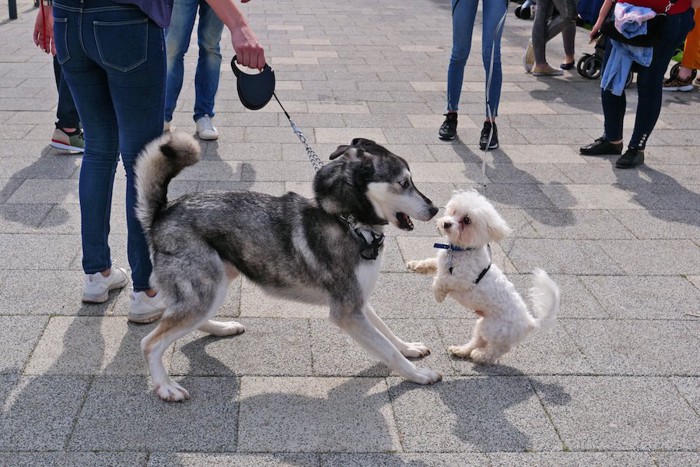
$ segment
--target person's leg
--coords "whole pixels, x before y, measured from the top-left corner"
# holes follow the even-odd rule
[[[565,56],[564,60],[562,64],[564,69],[572,69],[575,65],[575,44],[576,26],[575,22],[567,25],[562,31],[563,49],[564,47]]]
[[[654,47],[652,61],[649,67],[639,67],[637,75],[637,82],[638,100],[634,130],[629,143],[630,148],[643,151],[649,136],[653,130],[660,114],[662,102],[662,95],[664,75],[675,52],[682,43],[693,24],[693,13],[692,9],[685,13],[667,16],[663,38],[659,45]]]
[[[199,0],[199,23],[197,31],[199,54],[195,77],[195,96],[194,117],[195,121],[206,115],[213,118],[216,93],[218,89],[222,57],[220,51],[220,42],[223,29],[223,23],[211,8],[204,0]]]
[[[492,121],[494,120],[498,113],[502,84],[501,47],[501,39],[504,27],[505,20],[504,16],[507,11],[508,4],[507,0],[489,0],[483,3],[482,53],[482,60],[485,72],[486,79],[485,87],[487,99],[486,104],[486,119]]]
[[[472,39],[472,34],[477,10],[478,0],[452,0],[452,32],[453,42],[447,77],[447,112],[458,112],[459,104],[464,75],[464,69],[470,52]]]
[[[560,33],[569,26],[575,23],[577,14],[576,9],[576,0],[551,0],[554,6],[559,13],[556,17],[551,18],[551,13],[548,19],[552,19],[547,23],[545,35],[545,42],[547,42]]]
[[[198,0],[176,0],[173,5],[171,21],[165,35],[167,58],[167,72],[164,120],[170,123],[177,105],[177,101],[183,84],[184,74],[184,57],[189,47],[198,7]]]
[[[72,95],[63,75],[60,64],[55,56],[53,58],[53,66],[55,79],[58,92],[58,100],[56,116],[56,127],[66,130],[76,130],[79,126],[79,117]]]
[[[546,55],[545,51],[547,38],[548,23],[553,11],[554,5],[552,0],[538,0],[537,4],[535,17],[533,23],[531,35],[532,45],[534,50],[535,64],[542,65],[546,64]]]

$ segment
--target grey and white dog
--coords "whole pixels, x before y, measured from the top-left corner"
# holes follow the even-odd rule
[[[167,308],[155,329],[143,339],[141,344],[157,394],[164,400],[177,401],[189,398],[189,392],[169,377],[162,363],[164,352],[176,340],[196,329],[218,336],[229,336],[244,332],[244,327],[236,321],[222,322],[212,320],[222,302],[231,281],[242,274],[271,294],[303,302],[329,305],[331,321],[397,373],[414,383],[429,384],[440,381],[441,375],[435,371],[417,367],[405,357],[424,357],[430,350],[421,343],[407,343],[396,337],[377,315],[368,301],[379,275],[385,225],[390,223],[403,230],[413,229],[412,218],[429,221],[439,210],[413,184],[407,162],[373,141],[355,138],[350,145],[339,146],[325,166],[316,174],[314,182],[315,201],[291,192],[279,197],[253,192],[207,192],[187,194],[171,202],[166,201],[169,181],[200,158],[200,147],[191,135],[174,133],[163,136],[146,147],[137,165],[138,215],[149,241],[153,265],[152,284],[165,298]]]

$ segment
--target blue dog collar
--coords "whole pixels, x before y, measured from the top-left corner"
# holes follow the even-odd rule
[[[455,245],[439,243],[435,243],[433,248],[442,249],[443,249],[451,251],[469,251],[474,249],[472,248],[465,248],[459,247]]]

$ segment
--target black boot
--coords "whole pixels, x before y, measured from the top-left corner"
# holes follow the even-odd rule
[[[480,135],[479,146],[481,150],[486,149],[488,144],[488,149],[495,149],[499,147],[498,135],[497,126],[495,122],[485,121],[483,128]]]
[[[602,137],[597,139],[591,144],[581,147],[580,152],[581,155],[595,156],[606,155],[618,155],[622,153],[623,145],[622,143],[612,143]]]
[[[636,167],[644,163],[644,151],[639,149],[628,148],[626,152],[618,159],[616,163],[616,167],[622,169],[627,169]]]
[[[451,112],[444,115],[446,117],[439,130],[439,138],[442,140],[452,140],[456,137],[457,123],[457,113]]]

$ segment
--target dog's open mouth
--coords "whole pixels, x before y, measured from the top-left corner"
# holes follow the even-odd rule
[[[409,216],[406,214],[402,212],[398,212],[396,215],[397,223],[398,221],[398,226],[400,229],[410,231],[414,229],[414,226]]]

